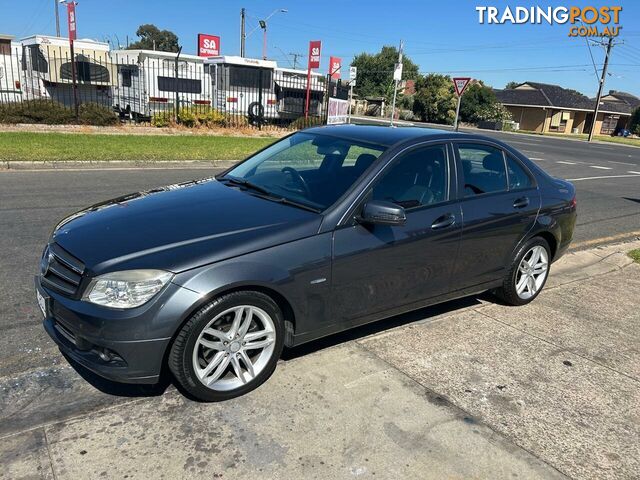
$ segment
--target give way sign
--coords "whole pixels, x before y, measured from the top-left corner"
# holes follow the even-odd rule
[[[461,96],[464,92],[464,91],[470,82],[471,78],[467,77],[458,77],[452,79],[454,84],[455,89],[458,96]]]

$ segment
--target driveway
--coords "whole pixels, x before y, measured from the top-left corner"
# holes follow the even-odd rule
[[[632,264],[623,252],[640,244],[636,243],[569,254],[553,267],[548,288],[528,307],[499,306],[488,296],[466,299],[378,323],[285,353],[273,377],[263,386],[244,397],[218,404],[194,403],[166,384],[156,389],[114,386],[61,363],[0,378],[0,478],[263,478],[286,479],[315,478],[572,478],[611,479],[638,478],[640,452],[640,374],[639,331],[640,265]]]

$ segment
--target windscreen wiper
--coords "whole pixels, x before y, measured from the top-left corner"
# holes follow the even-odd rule
[[[266,195],[271,196],[272,194],[271,192],[264,188],[245,179],[236,177],[229,176],[225,176],[218,179],[221,181],[227,181],[243,187],[257,191]]]
[[[280,196],[264,188],[245,179],[231,176],[225,176],[218,179],[221,181],[225,181],[259,192],[261,197],[270,200],[280,203],[286,204],[317,213],[321,211],[320,209]]]

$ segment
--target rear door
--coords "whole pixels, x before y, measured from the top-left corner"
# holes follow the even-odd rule
[[[334,319],[348,325],[357,323],[357,319],[385,312],[448,293],[450,276],[458,250],[461,228],[460,208],[455,199],[454,171],[450,148],[445,144],[431,144],[413,148],[399,155],[384,171],[367,193],[360,207],[369,199],[391,201],[405,208],[407,219],[405,225],[366,225],[354,220],[348,224],[338,227],[334,233],[334,247],[332,273],[332,294]]]
[[[463,221],[462,236],[458,261],[452,277],[452,290],[477,287],[497,281],[503,277],[510,262],[513,252],[517,245],[534,225],[540,206],[540,195],[533,176],[522,163],[496,145],[486,142],[454,142],[459,175],[459,192]]]

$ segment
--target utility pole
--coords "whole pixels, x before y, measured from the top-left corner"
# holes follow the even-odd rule
[[[289,55],[293,56],[293,69],[296,69],[297,63],[297,59],[300,58],[304,57],[304,55],[303,54],[295,53],[291,53],[290,51]]]
[[[606,77],[611,49],[612,49],[613,45],[613,38],[614,37],[610,36],[608,41],[603,69],[599,85],[593,117],[593,118],[588,138],[588,141],[591,142],[593,138],[596,123],[599,111],[599,108]]]
[[[61,36],[60,28],[59,9],[59,2],[58,0],[54,0],[55,17],[56,25],[56,36],[59,37]]]
[[[240,31],[241,29],[240,38],[240,55],[241,57],[245,57],[245,42],[246,38],[245,27],[245,8],[241,8],[241,26]]]
[[[392,109],[390,122],[390,126],[394,126],[394,121],[398,84],[401,79],[402,73],[403,46],[403,43],[401,39],[399,49],[398,62],[394,69],[394,87]]]

